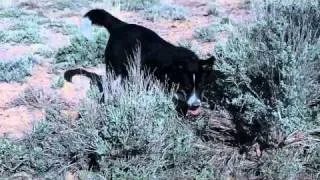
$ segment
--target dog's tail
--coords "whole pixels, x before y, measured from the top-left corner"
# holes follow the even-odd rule
[[[122,25],[126,24],[126,23],[113,16],[109,13],[102,9],[92,9],[84,15],[84,18],[89,18],[89,19],[92,23],[93,24],[100,26],[104,26],[109,32],[113,29]]]
[[[87,71],[81,68],[76,68],[78,69],[67,70],[64,74],[64,79],[69,82],[71,82],[73,76],[78,75],[83,75],[89,78],[91,82],[91,84],[96,84],[98,87],[100,92],[103,92],[102,80],[102,76],[92,72]]]

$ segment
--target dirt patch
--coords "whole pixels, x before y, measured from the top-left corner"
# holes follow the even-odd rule
[[[11,138],[21,138],[25,132],[29,132],[31,130],[33,122],[40,120],[44,118],[44,113],[42,109],[31,109],[25,106],[11,107],[10,104],[13,100],[17,99],[26,87],[31,86],[49,88],[51,83],[50,75],[47,74],[46,67],[41,66],[37,66],[34,70],[32,76],[27,79],[25,84],[15,83],[0,83],[0,95],[1,93],[0,100],[0,136],[6,135]]]
[[[12,101],[11,100],[17,97],[21,91],[22,93],[23,85],[19,83],[0,83],[0,114],[4,107],[5,108],[6,108],[8,103]]]
[[[22,45],[9,46],[5,47],[6,46],[0,47],[0,60],[16,60],[16,58],[21,57],[26,55],[30,55],[36,51],[39,46],[38,44],[36,44],[28,46]]]
[[[43,66],[38,66],[34,67],[31,77],[27,78],[27,85],[35,87],[40,86],[43,88],[50,88],[52,84],[52,80],[54,76],[53,74],[49,74],[48,71],[49,65],[41,65]]]
[[[163,19],[159,19],[155,21],[150,21],[145,19],[143,15],[138,13],[139,12],[121,12],[122,16],[121,15],[121,19],[127,22],[141,25],[146,27],[154,31],[160,35],[161,37],[170,42],[176,44],[179,40],[184,39],[192,39],[192,36],[195,29],[201,25],[205,24],[209,24],[209,23],[214,21],[212,17],[198,16],[192,15],[184,21],[170,21]]]
[[[222,8],[222,11],[223,15],[228,16],[233,22],[238,23],[244,23],[244,22],[252,20],[252,15],[248,9],[249,5],[246,5],[244,0],[227,0],[229,1],[221,0],[217,0],[216,3],[218,7]]]
[[[34,109],[28,109],[27,107],[23,106],[18,106],[20,107],[16,107],[8,109],[1,109],[0,112],[0,136],[5,136],[11,138],[21,138],[32,129],[32,125],[34,121],[40,120],[44,118],[44,114],[45,113],[40,110]]]
[[[57,33],[52,30],[48,29],[44,30],[43,31],[46,41],[45,42],[49,48],[53,49],[57,49],[62,47],[70,43],[69,37],[64,35],[61,33]]]

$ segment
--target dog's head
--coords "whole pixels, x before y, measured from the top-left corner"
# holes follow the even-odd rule
[[[175,99],[186,107],[186,113],[196,116],[199,115],[203,99],[203,91],[205,86],[207,86],[210,81],[211,77],[213,73],[213,68],[215,57],[213,56],[206,60],[201,60],[195,56],[188,56],[192,59],[187,59],[181,62],[175,63],[172,77],[171,77],[174,82],[178,84],[178,90],[175,95]]]

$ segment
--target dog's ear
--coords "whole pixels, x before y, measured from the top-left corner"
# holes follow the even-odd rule
[[[213,66],[216,59],[215,56],[211,56],[211,57],[205,60],[201,60],[199,61],[200,65],[203,70],[213,70]]]

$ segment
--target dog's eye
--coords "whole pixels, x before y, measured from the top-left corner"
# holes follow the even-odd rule
[[[184,101],[186,100],[186,94],[184,90],[180,91],[178,91],[178,92],[174,94],[174,98],[177,100]]]
[[[206,71],[211,71],[212,70],[212,66],[210,65],[202,65],[202,69]]]
[[[181,94],[185,97],[187,96],[187,94],[185,90],[180,90],[177,92]]]

